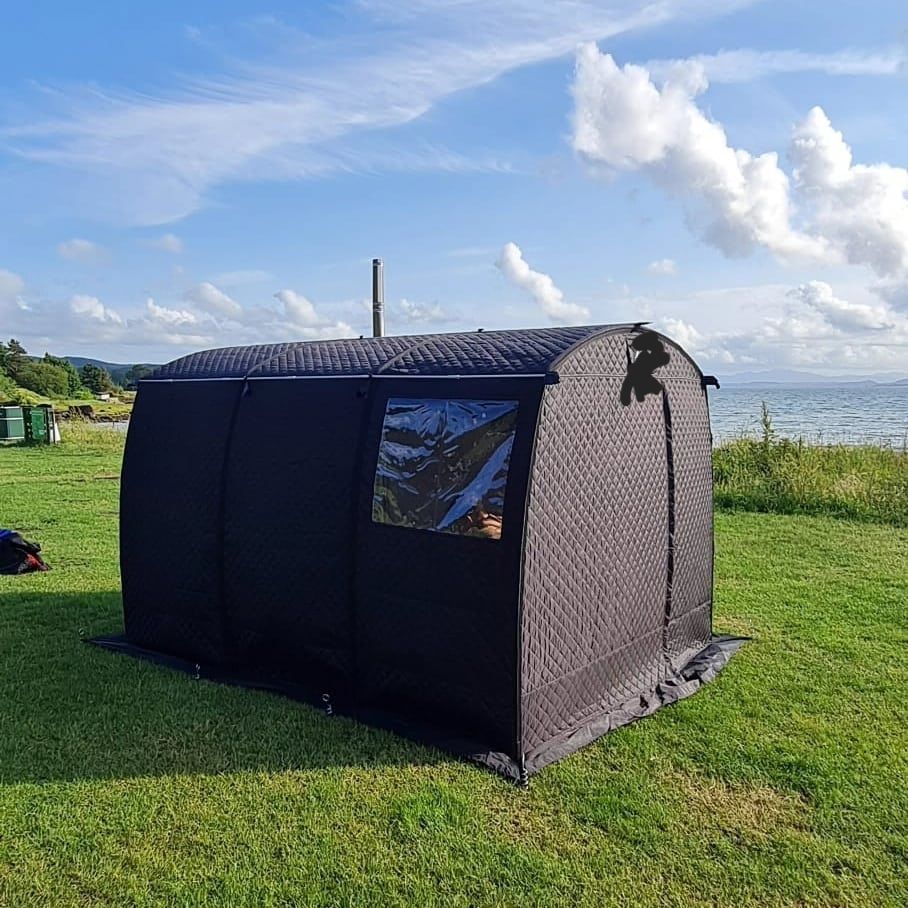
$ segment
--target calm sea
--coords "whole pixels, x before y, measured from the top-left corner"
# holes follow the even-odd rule
[[[760,434],[761,403],[765,401],[770,413],[773,425],[778,435],[795,439],[799,437],[812,443],[883,444],[902,449],[908,442],[908,385],[883,386],[834,386],[815,388],[792,386],[777,386],[770,388],[735,387],[726,385],[719,390],[709,389],[711,419],[715,443],[746,434]]]

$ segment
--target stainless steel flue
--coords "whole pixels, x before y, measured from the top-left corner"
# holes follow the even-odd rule
[[[383,263],[381,259],[375,257],[372,262],[372,305],[373,337],[380,337],[384,335],[384,294],[383,271]]]

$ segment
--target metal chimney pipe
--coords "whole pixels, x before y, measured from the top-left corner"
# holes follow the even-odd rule
[[[380,337],[384,335],[384,297],[383,264],[382,259],[374,258],[372,262],[372,301],[373,337]]]

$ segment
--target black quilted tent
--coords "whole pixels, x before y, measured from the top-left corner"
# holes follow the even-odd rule
[[[178,359],[141,381],[126,443],[121,500],[121,548],[125,635],[95,642],[186,669],[199,676],[277,690],[469,757],[517,779],[533,772],[604,733],[693,692],[722,666],[738,642],[711,634],[712,566],[711,439],[704,377],[689,356],[668,339],[633,324],[297,343],[206,351]]]

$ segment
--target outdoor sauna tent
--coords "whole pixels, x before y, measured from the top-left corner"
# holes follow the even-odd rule
[[[639,326],[619,325],[297,343],[206,351],[174,361],[141,382],[128,435],[122,483],[121,540],[125,636],[97,641],[216,679],[276,689],[472,758],[516,779],[539,769],[609,730],[691,693],[723,665],[736,642],[712,638],[711,440],[704,376],[677,344]]]

